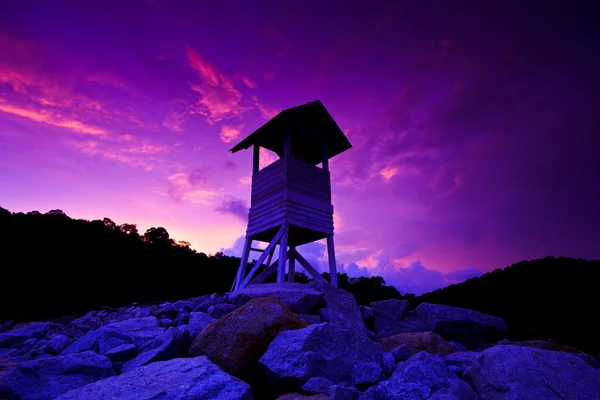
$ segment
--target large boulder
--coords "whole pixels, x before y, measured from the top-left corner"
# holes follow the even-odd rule
[[[381,344],[372,341],[365,336],[354,331],[343,329],[337,325],[329,323],[313,324],[303,329],[281,332],[270,345],[260,360],[260,365],[268,379],[274,384],[299,389],[312,377],[323,377],[335,383],[352,383],[352,370],[355,365],[362,362],[375,362],[381,365],[383,350]]]
[[[194,340],[188,354],[193,357],[203,355],[208,355],[209,359],[229,374],[240,377],[244,377],[249,373],[277,335],[282,331],[298,329],[306,327],[307,323],[295,314],[283,303],[279,300],[274,298],[255,298],[236,310],[209,324],[202,331]]]
[[[523,346],[511,345],[500,345],[486,349],[475,358],[465,373],[466,377],[484,400],[517,399],[540,400],[561,400],[566,399],[575,400],[600,399],[600,373],[575,354],[557,351],[542,350]]]
[[[414,354],[422,351],[443,356],[451,353],[457,351],[456,347],[442,338],[441,336],[433,332],[419,332],[415,333],[402,333],[379,340],[383,347],[385,352],[390,352],[400,346],[405,345]]]
[[[465,371],[470,366],[474,359],[478,357],[480,353],[472,351],[459,351],[447,355],[442,357],[447,366],[454,368],[458,373],[462,375]]]
[[[80,353],[39,359],[30,361],[22,362],[5,374],[0,380],[0,398],[16,399],[45,400],[53,399],[61,394],[104,378],[115,375],[111,362],[107,357],[99,355],[91,351]]]
[[[206,356],[192,358],[180,358],[167,361],[156,362],[121,375],[105,379],[65,393],[56,400],[85,400],[108,399],[137,400],[166,399],[177,399],[200,400],[208,399],[219,400],[252,400],[251,387],[244,382],[228,375],[209,361]]]
[[[342,289],[336,288],[325,282],[317,281],[312,281],[305,286],[323,294],[323,298],[320,304],[323,308],[318,311],[322,321],[337,325],[341,328],[349,330],[366,336],[366,331],[362,316],[356,300],[352,294]]]
[[[85,351],[92,350],[97,351],[97,344],[99,339],[103,336],[110,333],[117,332],[125,334],[133,339],[137,347],[141,347],[164,332],[164,328],[158,326],[158,321],[154,316],[149,317],[128,319],[123,321],[105,325],[97,329],[91,330],[76,340],[64,350],[61,353],[61,355],[73,354]]]
[[[271,283],[251,285],[230,295],[229,300],[233,305],[246,298],[250,298],[271,297],[279,300],[294,312],[299,313],[310,313],[323,297],[323,292],[312,289],[305,284],[286,282],[282,284]]]
[[[393,300],[386,300],[374,302],[371,303],[375,333],[379,333],[393,328],[397,322],[405,318],[408,314],[409,301],[403,300]]]
[[[415,309],[415,313],[428,329],[440,334],[448,340],[454,340],[463,344],[470,348],[481,346],[487,342],[497,341],[506,331],[506,325],[503,319],[495,317],[476,311],[462,308],[436,304],[422,303]]]
[[[186,356],[191,342],[188,331],[179,327],[170,327],[162,334],[156,338],[145,347],[143,352],[123,366],[122,371],[127,372],[145,365],[158,361],[164,361],[179,357]]]

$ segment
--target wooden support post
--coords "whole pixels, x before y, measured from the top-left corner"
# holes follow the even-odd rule
[[[296,250],[295,255],[300,264],[315,278],[315,280],[327,283],[327,282],[318,272],[315,268],[310,265],[306,259]]]
[[[266,265],[270,265],[271,263],[272,258],[275,251],[275,246],[270,253],[267,259]]]
[[[338,288],[337,273],[334,245],[333,235],[329,235],[327,238],[328,260],[329,261],[330,277],[331,285]]]
[[[279,252],[279,261],[277,279],[277,284],[283,284],[285,280],[285,274],[286,256],[288,244],[289,226],[285,221],[282,227],[284,230],[283,234],[281,237]]]
[[[290,246],[290,249],[288,253],[288,282],[294,283],[295,271],[295,258],[296,251],[295,246]]]
[[[257,284],[261,283],[267,278],[277,269],[279,262],[279,260],[277,260],[271,264],[253,280],[248,284],[250,285]],[[290,253],[288,250],[287,256],[289,259]]]
[[[241,282],[242,282],[245,277],[246,268],[251,247],[252,239],[246,238],[242,254],[240,265],[231,291],[237,291]]]
[[[255,144],[253,150],[253,173],[255,173],[259,171],[260,159],[260,146],[257,144]]]
[[[248,283],[264,261],[268,255],[278,243],[282,236],[284,231],[284,227],[283,224],[271,242],[267,247],[248,274],[244,279],[239,287],[242,289],[248,285]]]

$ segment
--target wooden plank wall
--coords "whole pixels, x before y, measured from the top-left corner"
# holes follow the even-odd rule
[[[328,234],[333,233],[333,207],[331,203],[331,193],[329,172],[296,159],[292,158],[287,160],[281,159],[253,175],[251,204],[247,234],[251,236],[281,224],[285,219],[291,224]]]

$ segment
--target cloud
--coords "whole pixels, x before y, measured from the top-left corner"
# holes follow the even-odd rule
[[[246,223],[248,219],[248,212],[249,210],[246,202],[240,199],[232,198],[233,199],[223,200],[220,206],[216,207],[214,210],[222,214],[228,215],[232,215],[236,217]]]
[[[170,130],[177,132],[184,132],[183,126],[185,119],[185,112],[180,112],[172,111],[167,114],[167,116],[163,122],[163,126]]]
[[[414,261],[409,266],[402,268],[398,268],[390,264],[387,265],[377,272],[373,272],[374,275],[382,276],[387,284],[395,286],[402,294],[411,293],[417,295],[429,292],[453,284],[459,283],[470,278],[481,276],[482,272],[472,267],[470,267],[445,274],[436,270],[427,268],[419,261]]]
[[[210,183],[211,176],[208,169],[199,168],[189,173],[181,172],[168,176],[168,195],[175,201],[196,204],[201,204],[214,206],[216,199],[222,195],[222,189],[213,187]]]
[[[236,139],[237,139],[241,132],[244,126],[243,124],[237,126],[233,126],[225,125],[221,127],[220,138],[224,143],[230,143]]]
[[[252,181],[252,177],[250,176],[241,176],[239,180],[240,184],[246,185],[250,185]]]
[[[220,121],[240,116],[249,107],[242,105],[242,94],[234,88],[233,81],[218,70],[216,66],[203,59],[199,53],[189,46],[187,46],[187,56],[190,67],[196,71],[200,79],[200,83],[191,83],[190,88],[201,95],[197,103],[196,112],[204,116],[208,124],[214,124]]]
[[[163,155],[168,153],[168,148],[152,143],[147,140],[138,141],[128,135],[122,135],[120,140],[109,142],[110,141],[88,140],[84,141],[68,140],[65,142],[68,147],[87,155],[94,156],[98,155],[106,159],[117,162],[127,164],[134,167],[141,167],[148,171],[163,161]]]
[[[243,80],[244,84],[249,88],[252,89],[257,89],[258,87],[258,85],[248,77],[244,77]]]
[[[10,105],[0,101],[0,111],[38,122],[62,128],[68,129],[79,134],[84,134],[104,136],[108,135],[107,131],[103,129],[85,124],[79,121],[63,117],[59,114],[52,113],[46,110],[37,110],[21,108]]]

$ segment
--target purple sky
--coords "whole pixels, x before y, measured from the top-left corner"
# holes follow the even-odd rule
[[[152,226],[164,226],[175,239],[189,241],[198,252],[239,254],[250,194],[251,150],[231,155],[227,150],[279,111],[314,100],[322,101],[354,146],[331,161],[337,260],[350,275],[378,274],[403,291],[419,293],[523,260],[551,255],[600,259],[600,93],[597,15],[574,2],[545,9],[510,1],[437,2],[291,1],[54,1],[0,1],[0,206],[14,212],[60,208],[73,218],[98,219],[108,216],[117,223],[134,222],[142,232]],[[314,243],[302,250],[318,266],[324,261],[323,243]]]

